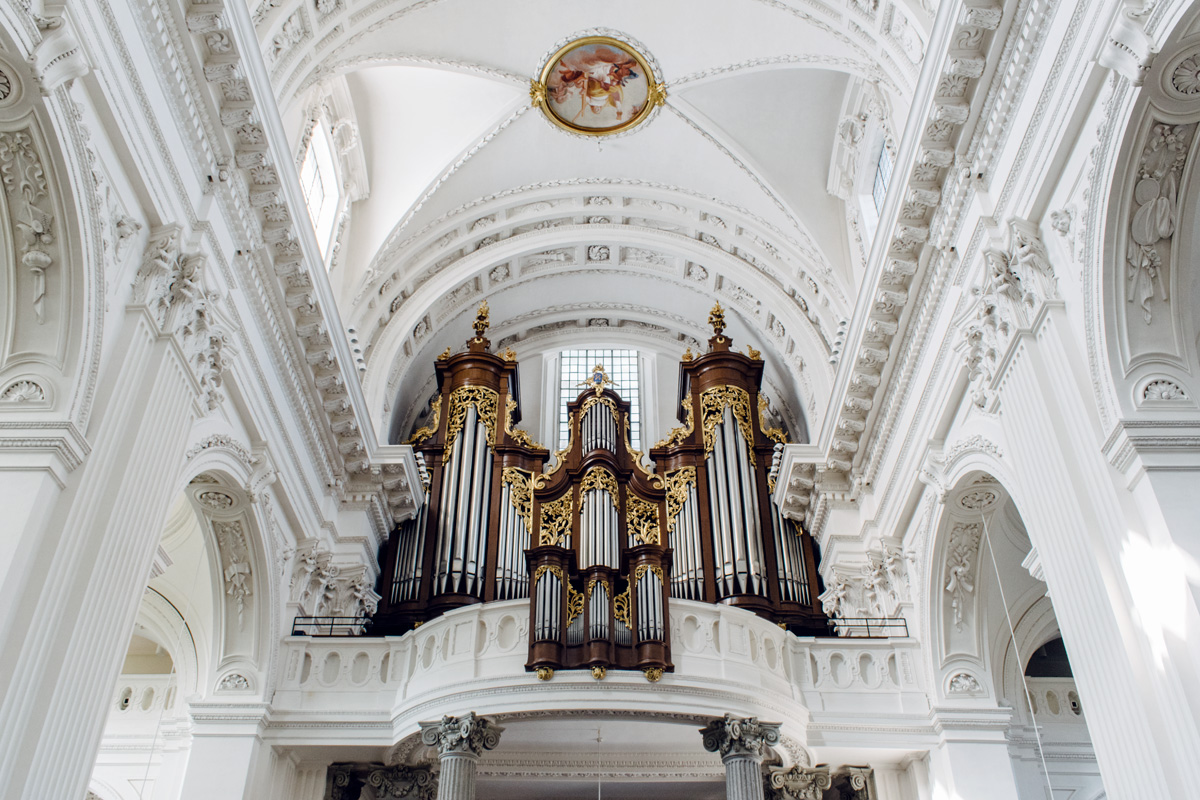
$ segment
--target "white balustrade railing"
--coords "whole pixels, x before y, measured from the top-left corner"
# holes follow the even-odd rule
[[[873,710],[894,713],[925,713],[929,708],[918,677],[918,647],[911,639],[864,640],[798,638],[750,612],[726,606],[676,599],[670,601],[672,659],[676,669],[651,686],[640,672],[609,671],[602,688],[586,671],[561,672],[551,680],[560,691],[567,682],[581,691],[600,688],[641,693],[651,688],[673,695],[677,704],[689,695],[711,697],[714,707],[731,701],[714,695],[713,688],[745,699],[751,706],[762,698],[779,698],[776,712]],[[455,696],[478,691],[492,698],[495,709],[504,706],[506,690],[513,709],[556,702],[553,693],[530,695],[516,687],[535,686],[538,678],[525,671],[529,638],[529,601],[524,599],[463,607],[448,613],[400,637],[289,638],[285,641],[282,681],[272,701],[275,709],[291,711],[438,709]],[[578,706],[580,698],[563,695],[561,702]]]

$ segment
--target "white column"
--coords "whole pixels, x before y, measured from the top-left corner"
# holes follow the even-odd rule
[[[719,752],[726,769],[727,799],[732,800],[764,800],[763,780],[761,770],[765,746],[776,744],[780,741],[779,723],[763,723],[754,718],[736,718],[727,713],[723,718],[713,718],[701,732],[705,749],[711,752]]]
[[[1069,379],[1075,362],[1058,332],[1067,324],[1063,310],[1053,308],[1035,336],[1025,336],[1017,345],[1000,390],[1000,416],[1009,450],[1005,455],[1019,481],[1018,504],[1041,562],[1087,715],[1089,731],[1109,796],[1127,798],[1187,797],[1200,785],[1200,744],[1195,719],[1185,701],[1188,692],[1172,659],[1155,660],[1155,642],[1147,636],[1143,621],[1130,612],[1138,593],[1127,557],[1134,540],[1129,516],[1131,503],[1122,504],[1114,488],[1113,473],[1096,443],[1096,421],[1080,411],[1091,407],[1091,399],[1080,396],[1077,384]]]
[[[82,797],[104,726],[107,702],[125,650],[178,475],[193,414],[196,383],[174,341],[159,336],[144,314],[131,314],[116,350],[124,359],[103,377],[89,433],[93,447],[85,465],[71,473],[53,505],[19,533],[24,570],[15,598],[9,592],[5,615],[12,618],[0,647],[0,796],[8,798]]]
[[[292,794],[287,796],[271,794],[272,800],[324,800],[328,766],[323,764],[317,765],[301,763],[296,766],[294,788]]]
[[[436,747],[440,761],[440,772],[438,780],[438,800],[475,800],[475,782],[477,761],[482,750],[496,748],[503,729],[485,718],[477,717],[473,711],[462,717],[444,716],[440,722],[421,722],[422,740],[426,745]]]
[[[264,714],[263,706],[231,706],[204,703],[192,705],[193,738],[179,800],[237,800],[241,798],[274,798],[272,793],[275,762],[269,747],[261,740],[261,725]]]
[[[1012,762],[1008,755],[1008,749],[1003,732],[971,732],[956,729],[952,734],[944,735],[941,743],[930,752],[930,800],[1018,800]]]

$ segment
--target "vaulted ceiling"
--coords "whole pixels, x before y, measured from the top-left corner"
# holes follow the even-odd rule
[[[362,353],[364,389],[378,430],[401,434],[431,388],[433,358],[467,338],[476,303],[486,297],[492,307],[492,341],[525,357],[569,343],[628,340],[674,356],[706,339],[705,320],[714,295],[727,306],[734,341],[763,351],[769,389],[795,433],[828,417],[839,336],[854,308],[869,240],[852,220],[855,200],[837,186],[846,176],[846,147],[856,145],[868,106],[879,133],[894,144],[911,100],[933,9],[917,0],[610,0],[607,4],[477,0],[248,0],[285,124],[298,157],[314,119],[337,126],[353,202],[330,273],[342,315]],[[610,33],[637,46],[666,87],[667,101],[646,122],[620,136],[575,136],[555,126],[530,102],[529,85],[559,45],[595,31]]]

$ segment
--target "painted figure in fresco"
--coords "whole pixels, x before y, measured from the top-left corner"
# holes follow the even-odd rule
[[[571,95],[579,94],[581,100],[579,110],[571,122],[579,122],[581,117],[598,115],[610,106],[615,110],[617,120],[621,122],[626,111],[633,117],[641,108],[625,108],[623,88],[629,79],[639,77],[636,61],[626,54],[602,45],[582,48],[567,55],[560,61],[556,75],[549,82],[548,88],[554,101],[562,105]]]

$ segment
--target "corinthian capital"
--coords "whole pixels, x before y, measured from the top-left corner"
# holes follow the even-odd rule
[[[762,723],[756,717],[738,718],[726,713],[723,718],[712,719],[705,728],[701,729],[705,749],[711,752],[719,752],[723,759],[732,756],[746,756],[758,759],[763,758],[763,745],[774,745],[780,742],[780,723]]]
[[[486,718],[477,717],[473,711],[462,717],[444,716],[440,722],[420,722],[423,744],[436,747],[440,757],[452,753],[468,753],[478,756],[484,750],[494,749],[497,745],[503,728],[496,725]]]

